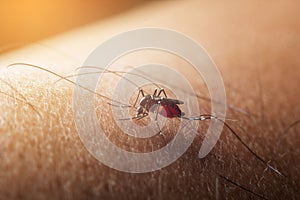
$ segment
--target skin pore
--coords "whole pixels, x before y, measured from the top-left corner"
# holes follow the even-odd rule
[[[217,144],[207,157],[198,159],[198,152],[209,122],[201,122],[199,134],[185,154],[169,166],[158,171],[142,174],[125,173],[107,167],[91,156],[82,143],[77,133],[73,116],[72,105],[73,85],[64,81],[53,84],[57,77],[49,77],[46,72],[24,68],[21,74],[15,68],[10,68],[8,74],[1,76],[1,91],[7,93],[0,96],[1,123],[0,130],[0,197],[6,199],[145,199],[216,199],[216,180],[218,180],[218,195],[222,198],[238,198],[243,199],[258,198],[216,175],[223,176],[269,199],[299,199],[298,189],[300,184],[299,159],[299,125],[296,124],[287,131],[283,131],[291,124],[300,119],[300,109],[298,105],[299,94],[298,89],[300,71],[298,53],[300,49],[298,35],[299,21],[295,10],[297,6],[287,2],[268,5],[264,3],[237,5],[233,3],[218,5],[202,4],[193,1],[184,4],[178,2],[172,4],[176,17],[166,10],[167,3],[154,7],[150,13],[157,12],[152,22],[145,22],[147,26],[160,26],[174,29],[185,33],[203,44],[217,65],[225,84],[227,99],[227,104],[246,111],[248,115],[232,109],[227,109],[227,118],[239,120],[229,124],[255,152],[287,175],[287,177],[280,176],[270,170],[241,145],[239,141],[225,127]],[[150,58],[136,53],[115,64],[124,66],[129,65],[134,66]],[[171,66],[185,65],[173,57],[162,58],[155,54],[151,58],[159,63],[164,62]],[[199,99],[202,113],[210,114],[209,102]],[[193,83],[195,87],[205,93],[205,84]],[[128,22],[137,23],[134,14],[127,18]],[[195,15],[186,15],[186,9]],[[106,125],[109,129],[111,122],[107,121]],[[112,140],[119,140],[116,136],[112,136]],[[148,10],[141,10],[147,16]],[[59,72],[59,66],[52,71]],[[189,19],[193,17],[199,19],[195,21]],[[23,98],[20,94],[27,98],[25,103]],[[103,106],[100,101],[98,107]]]

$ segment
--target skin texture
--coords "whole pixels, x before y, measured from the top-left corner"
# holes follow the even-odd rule
[[[299,94],[298,89],[300,68],[298,54],[300,47],[298,36],[299,32],[299,23],[296,3],[283,1],[268,5],[264,3],[240,3],[212,4],[196,1],[185,3],[177,3],[164,2],[150,10],[157,13],[147,25],[157,25],[159,19],[159,25],[181,31],[201,42],[214,60],[220,71],[225,85],[228,104],[246,111],[248,115],[231,109],[227,110],[227,118],[239,120],[235,122],[228,122],[239,135],[255,152],[287,175],[287,177],[279,176],[270,170],[243,147],[240,143],[228,130],[224,129],[219,141],[209,155],[200,160],[197,156],[209,122],[203,122],[198,135],[186,153],[170,166],[158,171],[142,174],[134,174],[117,171],[102,164],[90,155],[81,142],[76,130],[72,108],[72,93],[73,85],[65,82],[53,83],[53,79],[42,78],[48,73],[38,71],[19,74],[11,68],[10,76],[2,76],[1,90],[11,95],[1,95],[0,162],[0,194],[3,199],[152,199],[216,199],[216,175],[221,175],[269,199],[299,199],[300,195],[297,189],[300,185],[299,156],[299,124],[286,131],[290,124],[300,119],[300,109],[298,105]],[[219,177],[218,181],[219,195],[221,199],[243,199],[258,198]],[[133,55],[118,62],[124,65],[133,65],[150,58]],[[200,99],[199,103],[204,112],[210,115],[209,102]],[[117,137],[117,130],[112,130],[111,139],[121,143],[123,138]],[[138,13],[127,17],[128,23],[136,23]],[[193,83],[195,87],[207,94],[204,85],[200,83]],[[181,62],[169,56],[166,62],[171,65]],[[161,61],[158,54],[151,54],[151,59]],[[95,102],[96,106],[105,106],[101,100]],[[21,94],[27,98],[27,103],[21,102]],[[111,130],[111,121],[103,125]],[[149,9],[139,11],[147,16]],[[170,12],[166,11],[171,4],[173,7]],[[7,83],[11,84],[18,92],[14,91]],[[193,14],[187,15],[186,10]],[[28,106],[28,102],[35,107]],[[171,11],[177,15],[171,15]]]

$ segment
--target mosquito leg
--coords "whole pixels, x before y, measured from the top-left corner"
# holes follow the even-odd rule
[[[160,96],[161,93],[163,93],[166,99],[167,97],[165,90],[162,88],[161,87],[160,91],[159,91],[157,96]]]
[[[158,116],[159,107],[161,106],[161,102],[159,102],[157,106],[156,114],[155,119],[156,124],[159,130],[159,133],[160,135],[163,139],[165,146],[167,143],[165,137],[159,125],[157,120]]]
[[[134,104],[133,107],[135,107],[139,98],[139,97],[141,94],[143,98],[145,96],[144,93],[143,89],[140,89]]]
[[[157,121],[156,120],[156,124],[159,130],[159,134],[162,138],[164,142],[164,146],[165,145],[167,144],[165,136],[162,131]]]
[[[153,95],[154,97],[158,97],[156,96],[157,92],[157,90],[159,89],[155,88]]]
[[[118,119],[119,121],[132,120],[139,120],[149,115],[147,114],[149,113],[145,113],[141,116],[137,116],[130,118],[126,118]]]
[[[144,91],[141,89],[140,89],[136,99],[133,106],[129,105],[119,105],[113,104],[108,102],[109,105],[117,107],[125,108],[128,107],[126,108],[131,107],[136,108],[136,105],[140,95],[142,95],[142,97],[146,96],[144,95]]]
[[[134,106],[128,105],[119,105],[113,104],[109,102],[106,103],[109,104],[111,106],[123,108],[129,108]]]
[[[160,100],[157,106],[156,112],[155,121],[157,121],[159,109],[161,105],[161,104]]]
[[[141,116],[136,116],[131,119],[135,120],[133,119],[138,120],[139,120],[146,117],[147,115],[148,117],[148,113],[143,113],[143,115]]]
[[[143,89],[140,89],[140,91],[143,97],[145,96],[144,93]]]

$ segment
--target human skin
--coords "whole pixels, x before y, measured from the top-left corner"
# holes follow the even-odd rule
[[[298,105],[299,64],[298,53],[300,49],[298,36],[299,30],[297,3],[284,1],[269,5],[265,3],[236,3],[230,2],[221,4],[205,3],[198,1],[183,3],[178,1],[161,3],[151,9],[144,8],[126,18],[128,23],[133,23],[132,27],[153,26],[168,28],[183,32],[193,38],[204,46],[218,67],[224,81],[228,104],[247,112],[248,116],[231,108],[227,110],[228,118],[238,119],[237,123],[228,121],[232,127],[255,152],[288,176],[286,177],[276,174],[243,147],[233,134],[225,128],[216,146],[205,158],[199,159],[198,154],[208,123],[204,122],[199,131],[199,135],[184,155],[171,165],[157,171],[139,174],[121,172],[103,165],[86,150],[77,133],[72,110],[72,93],[73,85],[63,82],[55,85],[48,83],[52,80],[41,79],[47,72],[35,73],[30,77],[15,74],[11,68],[13,78],[7,80],[25,96],[29,103],[36,106],[36,110],[27,104],[3,94],[1,99],[0,172],[0,194],[3,199],[157,199],[216,199],[216,179],[218,175],[224,176],[237,183],[269,199],[299,199],[299,176],[299,126],[295,125],[285,132],[283,131],[291,124],[300,119],[300,109]],[[219,177],[219,194],[221,198],[259,198]],[[126,65],[132,65],[147,59],[141,55],[137,58],[131,57],[120,62]],[[154,18],[144,24],[143,19],[136,19],[141,12],[148,16],[150,12]],[[16,98],[22,99],[18,93],[14,93],[4,82],[2,87]],[[209,112],[207,101],[198,100],[204,107],[204,112]],[[167,62],[175,65],[177,61],[170,58]],[[53,71],[61,72],[58,65]],[[112,124],[108,121],[104,126],[108,127]],[[152,57],[159,60],[157,54]],[[36,113],[40,113],[42,118]]]

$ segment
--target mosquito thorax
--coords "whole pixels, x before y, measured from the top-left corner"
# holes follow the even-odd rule
[[[144,96],[142,99],[141,97],[140,104],[140,105],[144,107],[148,104],[150,103],[148,102],[150,102],[152,98],[151,99],[151,95],[148,95]]]

